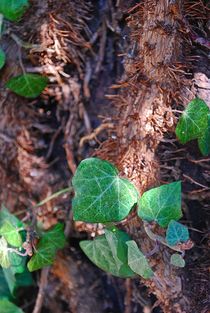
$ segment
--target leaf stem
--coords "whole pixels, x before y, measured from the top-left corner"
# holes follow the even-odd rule
[[[68,192],[70,193],[74,190],[73,189],[72,187],[68,187],[66,188],[65,188],[61,190],[57,191],[59,192],[54,193],[41,201],[34,206],[37,207],[38,207],[43,205],[53,199],[58,197],[59,196]]]
[[[23,257],[28,255],[27,250],[23,253],[13,248],[7,248],[7,251],[12,253],[16,253],[18,255]]]

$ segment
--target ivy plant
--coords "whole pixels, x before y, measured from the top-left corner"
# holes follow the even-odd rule
[[[137,205],[137,215],[142,219],[147,235],[154,241],[165,245],[177,253],[171,256],[171,264],[175,266],[182,267],[184,263],[184,250],[192,247],[187,228],[178,222],[182,215],[181,206],[181,181],[175,182],[154,188],[146,192],[140,197],[136,188],[133,184],[126,179],[120,176],[116,168],[109,162],[96,158],[89,158],[82,161],[79,165],[73,179],[73,186],[75,194],[72,204],[73,214],[74,220],[92,223],[104,223],[104,234],[98,236],[92,240],[85,240],[80,243],[82,250],[93,263],[103,270],[116,276],[121,277],[132,277],[135,275],[139,275],[146,279],[152,279],[154,273],[145,254],[141,250],[138,244],[127,234],[123,231],[117,228],[118,223],[126,218],[133,208]],[[167,228],[165,232],[165,237],[159,235],[153,232],[151,227],[155,224],[164,229]]]
[[[32,239],[30,234],[31,232],[30,227],[24,224],[17,218],[9,212],[6,208],[2,208],[0,212],[0,264],[3,269],[4,273],[6,273],[5,277],[24,273],[26,270],[26,262],[29,271],[33,271],[44,267],[52,264],[54,260],[57,250],[64,247],[65,243],[64,228],[63,224],[57,223],[53,228],[46,232],[40,231],[37,230],[39,237],[38,243],[36,246],[35,251],[33,251],[32,256],[28,249],[29,245],[33,248],[33,244]],[[27,256],[31,256],[30,260],[27,263]],[[7,268],[10,271],[6,271]]]
[[[198,140],[198,145],[201,152],[204,156],[208,155],[210,152],[210,110],[206,103],[200,98],[196,98],[189,103],[186,108],[183,112],[176,127],[176,134],[180,142],[183,144],[196,139]]]
[[[32,99],[38,97],[43,91],[46,87],[48,83],[48,78],[44,76],[38,74],[30,73],[25,72],[24,68],[22,68],[24,74],[14,77],[10,78],[8,82],[6,83],[6,87],[17,94],[23,97],[30,98]],[[4,32],[2,32],[3,17],[11,21],[15,22],[19,21],[30,5],[28,0],[0,0],[0,37],[4,35]],[[0,47],[0,69],[2,69],[5,64],[6,58],[4,51]],[[21,39],[18,39],[18,46],[22,42]],[[32,46],[29,43],[28,47]],[[23,45],[24,48],[28,45]],[[7,35],[9,33],[5,32]],[[16,35],[13,36],[17,37]]]
[[[28,8],[29,6],[29,1],[27,0],[1,0],[0,3],[0,13],[7,19],[14,22],[19,21]]]
[[[95,158],[90,158],[81,162],[77,170],[76,174],[73,178],[72,182],[75,192],[75,196],[73,200],[73,211],[74,219],[94,223],[103,223],[122,220],[127,216],[133,206],[137,201],[138,193],[135,187],[126,179],[120,177],[116,168],[108,162]],[[94,173],[94,175],[90,175],[90,173]]]
[[[24,97],[29,98],[35,98],[41,94],[42,92],[46,87],[48,82],[48,78],[40,75],[39,74],[25,73],[27,74],[20,75],[12,78],[6,83],[6,87],[8,88],[17,94]]]

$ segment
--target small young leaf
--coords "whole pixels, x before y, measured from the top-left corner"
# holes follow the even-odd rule
[[[11,302],[9,300],[5,299],[0,299],[0,303],[1,313],[24,313],[21,309]]]
[[[127,264],[128,260],[127,255],[128,249],[126,243],[130,238],[126,233],[120,230],[115,229],[113,230],[106,230],[104,235],[99,236],[92,240],[86,240],[80,242],[80,246],[83,251],[92,262],[100,268],[105,271],[110,273],[115,276],[120,277],[132,277],[135,275],[134,273]]]
[[[176,253],[174,254],[172,254],[170,259],[170,263],[175,266],[178,267],[179,267],[183,268],[185,265],[185,261],[180,254]]]
[[[28,263],[27,266],[30,272],[33,271],[37,270],[50,265],[52,264],[55,258],[57,250],[63,248],[65,244],[66,240],[65,242],[64,228],[62,224],[58,223],[53,228],[53,229],[45,233],[41,238],[37,246],[36,250],[37,250]]]
[[[1,0],[0,3],[0,13],[4,15],[5,18],[11,21],[19,21],[22,16],[28,8],[29,7],[29,3],[28,0]]]
[[[207,117],[208,114],[210,110],[209,109],[207,105],[202,99],[196,98],[190,102],[184,111],[177,125],[176,130],[176,134],[180,142],[183,144],[191,140],[196,139],[202,136],[206,129],[208,124]]]
[[[189,233],[188,228],[180,223],[177,222],[173,220],[169,223],[166,233],[166,239],[167,243],[171,246],[175,246],[176,244],[185,242],[189,240]]]
[[[140,250],[137,245],[135,241],[131,240],[132,241],[127,241],[126,243],[128,247],[128,264],[133,271],[137,274],[146,279],[148,279],[152,277],[154,273],[153,272],[146,258],[142,252]]]
[[[199,138],[198,139],[198,145],[200,150],[202,154],[202,155],[206,156],[210,154],[210,114],[208,114],[208,126],[201,137]]]
[[[8,249],[7,242],[4,237],[1,237],[0,240],[0,265],[4,268],[9,268],[10,264]]]
[[[137,202],[138,193],[135,187],[126,179],[119,177],[117,169],[113,165],[106,161],[96,158],[88,158],[80,163],[74,176],[72,181],[75,192],[75,196],[72,203],[74,220],[77,220],[94,223],[104,223],[114,221],[119,221],[125,218],[129,213],[134,204]]]
[[[20,234],[18,228],[12,225],[10,221],[4,221],[4,222],[0,229],[0,235],[4,237],[7,240],[8,244],[9,244],[15,247],[21,247],[22,245],[22,239]]]
[[[27,73],[27,74],[17,76],[12,78],[7,82],[6,87],[8,88],[17,94],[24,97],[29,98],[35,98],[40,95],[47,85],[48,81],[48,77],[42,76],[38,74]]]
[[[162,227],[167,227],[167,226],[171,220],[176,220],[180,219],[182,215],[181,208],[181,181],[176,182],[160,186],[161,187],[154,188],[144,193],[140,199],[138,203],[138,216],[144,220],[149,221],[155,221]]]
[[[6,57],[4,52],[0,47],[0,69],[2,69],[5,63],[6,59]]]

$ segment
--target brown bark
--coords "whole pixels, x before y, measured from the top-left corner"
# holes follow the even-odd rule
[[[131,14],[128,20],[132,39],[132,44],[135,48],[135,55],[126,62],[124,79],[128,87],[117,97],[116,104],[119,118],[116,124],[116,139],[108,140],[96,154],[115,163],[123,175],[131,179],[138,188],[141,193],[153,186],[160,184],[160,169],[156,155],[156,150],[164,137],[164,133],[173,129],[175,118],[171,108],[182,99],[182,105],[191,99],[189,98],[183,102],[182,94],[187,94],[186,89],[190,82],[185,79],[185,69],[190,66],[186,54],[189,49],[188,42],[188,34],[190,30],[185,17],[183,1],[151,0],[144,0]],[[184,295],[182,287],[182,273],[169,265],[170,251],[166,248],[162,248],[158,256],[151,258],[151,263],[155,269],[156,277],[152,282],[148,281],[143,282],[156,296],[165,313],[187,313],[192,312],[189,299]],[[127,224],[126,229],[137,242],[144,252],[149,252],[151,248],[151,240],[145,235],[140,219],[136,218]]]

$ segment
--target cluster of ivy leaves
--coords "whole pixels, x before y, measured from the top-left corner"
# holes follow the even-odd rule
[[[46,87],[48,83],[48,78],[38,74],[30,73],[25,73],[12,78],[6,83],[6,87],[17,94],[24,97],[29,98],[35,98],[41,94]],[[3,18],[13,22],[18,22],[25,13],[27,9],[28,9],[30,5],[28,0],[0,0],[0,37],[5,34],[2,26]],[[3,68],[6,62],[6,57],[5,53],[0,46],[0,69]]]
[[[27,240],[26,230],[28,226],[21,221],[14,215],[10,213],[4,206],[0,211],[0,279],[1,283],[0,290],[0,307],[2,313],[11,312],[15,313],[22,312],[22,310],[14,305],[11,301],[15,299],[16,292],[19,287],[25,287],[34,284],[30,272],[37,270],[49,265],[53,264],[57,250],[64,247],[65,243],[64,228],[62,224],[58,223],[53,228],[46,232],[39,230],[39,240],[33,255],[29,260],[26,252],[24,248],[24,243],[30,244]]]
[[[207,156],[210,152],[210,110],[206,103],[200,98],[196,98],[190,102],[187,106],[182,115],[177,125],[176,130],[176,134],[180,142],[183,144],[196,139],[198,140],[198,146],[202,155]]]
[[[189,240],[188,228],[176,221],[182,217],[181,204],[181,183],[180,181],[161,186],[147,191],[140,197],[137,190],[133,184],[128,180],[119,176],[117,169],[109,162],[96,158],[89,158],[82,161],[78,167],[72,181],[75,192],[75,196],[72,203],[74,221],[76,220],[93,223],[102,223],[106,226],[104,235],[98,236],[92,240],[85,240],[80,243],[81,248],[91,261],[103,270],[119,277],[132,277],[137,274],[146,279],[151,278],[154,274],[149,264],[147,259],[134,240],[131,239],[128,234],[116,227],[113,223],[118,222],[126,218],[134,205],[138,206],[137,215],[146,223],[155,222],[161,227],[166,229],[166,236],[164,240],[167,246],[172,248]],[[172,255],[171,262],[172,264],[180,267],[184,266],[184,261],[179,253]]]

